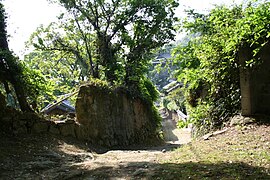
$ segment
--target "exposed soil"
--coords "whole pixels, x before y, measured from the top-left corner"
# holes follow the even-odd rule
[[[14,136],[2,134],[0,138],[0,179],[270,179],[270,127],[265,125],[252,125],[245,127],[232,127],[222,134],[215,135],[210,137],[206,140],[200,139],[184,145],[180,145],[180,143],[187,143],[190,139],[190,133],[186,130],[174,130],[171,135],[174,139],[173,140],[166,136],[165,138],[171,142],[158,147],[131,147],[126,150],[112,150],[108,151],[103,148],[93,147],[87,143],[67,138],[61,138],[49,135],[26,135]],[[179,140],[175,138],[180,136]]]

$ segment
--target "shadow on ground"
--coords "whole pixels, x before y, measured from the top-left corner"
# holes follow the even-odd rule
[[[61,174],[56,178],[65,179],[119,179],[157,179],[176,180],[195,179],[193,180],[202,179],[236,179],[243,180],[266,179],[270,179],[270,175],[266,173],[266,169],[259,167],[255,167],[242,163],[219,163],[215,164],[188,162],[187,163],[175,164],[170,163],[160,164],[140,162],[131,163],[122,165],[120,164],[118,168],[107,166],[101,167],[96,169],[88,170],[84,170],[79,167],[73,167],[71,171],[75,171],[74,176],[70,176],[70,174]]]
[[[73,139],[63,139],[48,135],[31,135],[18,137],[0,137],[0,179],[55,179],[72,180],[87,179],[91,180],[108,179],[164,179],[168,180],[187,179],[249,179],[270,179],[269,169],[251,166],[247,164],[239,162],[222,162],[214,164],[213,163],[197,162],[171,163],[159,163],[159,161],[143,161],[139,159],[134,159],[131,163],[129,160],[125,161],[115,160],[115,163],[109,163],[110,159],[114,159],[113,155],[109,155],[101,161],[101,165],[94,164],[96,158],[92,156],[92,149],[86,144]],[[147,159],[147,154],[140,153],[136,152],[141,159]],[[170,152],[165,153],[159,152],[161,158],[169,154]],[[154,149],[146,148],[149,153],[156,153]],[[168,151],[176,147],[168,145]],[[126,154],[129,151],[122,151]],[[134,150],[129,153],[134,153]]]

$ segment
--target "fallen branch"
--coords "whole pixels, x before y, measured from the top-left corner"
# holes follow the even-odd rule
[[[204,141],[205,140],[209,140],[209,137],[215,136],[226,132],[228,129],[229,128],[225,128],[225,129],[213,132],[214,133],[209,133],[203,136]]]

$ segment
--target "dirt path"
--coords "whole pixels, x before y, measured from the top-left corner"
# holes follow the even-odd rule
[[[131,179],[135,178],[140,179],[143,177],[146,179],[153,177],[158,174],[158,171],[163,168],[158,165],[159,161],[164,161],[169,155],[171,150],[191,141],[190,131],[186,129],[177,129],[175,123],[171,120],[164,120],[162,124],[164,133],[164,137],[167,142],[164,146],[147,148],[139,148],[136,150],[118,150],[110,151],[106,153],[102,154],[94,154],[94,160],[86,162],[80,164],[86,169],[91,169],[95,172],[97,177],[102,177],[107,178],[102,175],[97,173],[97,169],[111,169],[107,172],[111,175],[107,177],[115,177],[127,179]],[[111,171],[113,169],[116,171]]]
[[[87,143],[83,143],[73,139],[62,139],[58,137],[47,135],[32,136],[28,135],[22,137],[4,136],[4,135],[0,137],[0,179],[92,179],[151,179],[156,177],[158,180],[158,174],[164,168],[160,162],[165,160],[170,157],[171,150],[178,147],[182,144],[190,141],[190,133],[186,130],[179,130],[174,128],[176,128],[172,121],[168,120],[163,122],[164,135],[168,143],[163,146],[155,147],[142,147],[130,148],[133,150],[117,150],[105,151],[101,153],[97,153],[96,149],[90,147]]]
[[[180,129],[177,128],[176,123],[176,122],[170,119],[164,119],[162,122],[162,127],[164,134],[164,139],[167,143],[178,144],[186,144],[191,141],[191,136],[190,129],[186,128]]]
[[[105,153],[99,154],[93,154],[93,159],[89,161],[85,161],[77,164],[80,168],[85,170],[84,178],[105,179],[150,179],[156,176],[158,177],[158,173],[163,167],[159,163],[162,161],[166,160],[167,157],[170,157],[171,150],[191,141],[190,131],[186,129],[177,129],[175,123],[171,120],[164,120],[162,123],[164,134],[165,140],[168,142],[163,146],[145,148],[147,147],[141,147],[134,150],[115,150],[109,151]],[[88,173],[90,169],[91,173]]]
[[[0,179],[7,180],[43,180],[67,180],[71,179],[78,180],[104,180],[159,179],[173,180],[178,179],[259,179],[270,179],[269,141],[270,126],[260,126],[252,125],[245,127],[232,127],[222,134],[209,137],[208,140],[197,140],[177,150],[173,151],[173,149],[179,147],[180,143],[186,141],[183,135],[188,135],[188,131],[184,130],[176,132],[171,123],[166,121],[164,129],[171,134],[165,134],[166,139],[173,143],[158,147],[138,147],[127,150],[117,150],[105,151],[105,149],[92,147],[88,144],[74,139],[62,138],[45,134],[41,135],[29,135],[11,136],[7,134],[0,134]],[[181,134],[178,139],[169,139],[177,137]]]

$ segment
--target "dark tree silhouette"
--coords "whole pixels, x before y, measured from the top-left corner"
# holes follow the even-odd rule
[[[6,25],[5,18],[5,12],[4,7],[2,3],[0,3],[0,80],[4,85],[6,93],[9,94],[11,91],[9,85],[9,83],[13,86],[21,109],[23,111],[32,111],[27,101],[26,95],[24,89],[23,72],[22,68],[18,62],[17,58],[13,55],[9,49],[7,39]]]

